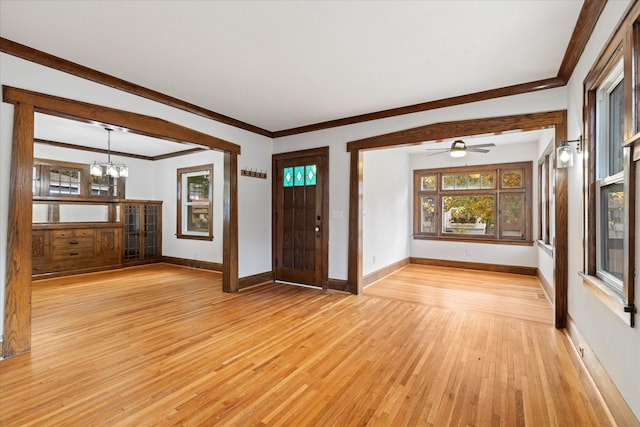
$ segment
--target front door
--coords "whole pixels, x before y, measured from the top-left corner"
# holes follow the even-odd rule
[[[326,288],[328,272],[328,217],[328,147],[323,148],[273,155],[273,170],[276,174],[273,183],[273,246],[275,279]]]

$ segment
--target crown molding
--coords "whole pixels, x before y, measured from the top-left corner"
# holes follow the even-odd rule
[[[573,73],[578,62],[595,27],[600,16],[606,5],[607,0],[585,0],[584,2],[562,62],[558,72],[558,77],[567,83]]]
[[[401,107],[334,120],[324,122],[290,129],[274,132],[272,137],[276,138],[309,132],[358,123],[425,111],[481,101],[560,87],[567,83],[556,77],[547,79],[468,94]]]
[[[607,2],[606,0],[585,0],[558,72],[557,76],[545,79],[446,98],[347,117],[273,132],[207,109],[177,98],[161,93],[76,63],[4,38],[0,36],[0,52],[14,56],[133,94],[229,125],[271,138],[277,138],[397,116],[498,98],[522,94],[565,86],[570,78],[584,49]]]
[[[61,71],[98,83],[139,96],[229,125],[268,137],[272,137],[272,132],[204,108],[162,93],[73,62],[33,48],[2,37],[0,37],[0,52],[14,56],[51,68]]]

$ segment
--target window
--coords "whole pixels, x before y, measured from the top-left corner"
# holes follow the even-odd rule
[[[442,169],[414,170],[414,238],[426,239],[486,241],[495,242],[531,242],[530,198],[531,162],[516,163]]]
[[[538,212],[540,220],[539,237],[539,242],[549,253],[555,245],[555,154],[554,145],[552,142],[545,150],[538,162],[539,201],[539,207]]]
[[[595,142],[596,174],[595,182],[596,222],[595,236],[596,242],[596,276],[603,280],[617,291],[622,293],[623,269],[624,190],[623,186],[624,178],[623,164],[624,102],[622,61],[621,60],[601,86],[596,90],[596,138]]]
[[[89,165],[46,159],[34,159],[32,185],[32,194],[34,198],[58,199],[63,198],[82,198],[111,199],[125,197],[125,178],[93,177],[89,172]]]
[[[119,178],[112,177],[105,174],[101,176],[91,176],[91,196],[106,196],[117,197],[118,193],[118,186]]]
[[[305,166],[301,166],[287,167],[283,169],[283,187],[304,186],[312,186],[316,185],[317,168],[316,165],[307,165]]]
[[[584,198],[585,250],[583,280],[585,285],[608,307],[631,326],[635,325],[634,286],[635,207],[634,203],[636,174],[635,170],[640,138],[639,103],[633,76],[638,76],[638,61],[628,59],[640,56],[640,24],[637,6],[625,19],[612,38],[611,45],[615,47],[604,52],[614,52],[609,56],[603,54],[596,62],[585,80],[585,119],[586,139],[584,167],[585,191]]]
[[[178,186],[177,199],[177,238],[208,240],[213,240],[212,212],[213,210],[213,164],[186,168],[177,169],[177,182]]]

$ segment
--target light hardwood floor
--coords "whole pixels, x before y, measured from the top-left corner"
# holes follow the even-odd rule
[[[161,264],[36,282],[33,291],[33,352],[0,361],[0,426],[96,425],[226,425],[349,426],[353,425],[416,426],[610,426],[609,415],[563,334],[551,326],[551,309],[534,277],[411,265],[376,283],[357,296],[274,283],[251,288],[236,294],[222,294],[220,274]]]

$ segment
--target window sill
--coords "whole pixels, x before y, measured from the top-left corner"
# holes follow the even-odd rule
[[[496,244],[510,245],[531,246],[535,243],[529,240],[510,240],[504,239],[504,240],[481,238],[475,238],[467,237],[469,238],[457,237],[434,236],[420,235],[413,235],[413,240],[435,240],[439,241],[462,242],[468,243],[471,242],[475,243]]]
[[[582,277],[584,286],[588,290],[599,300],[617,316],[618,316],[625,325],[632,327],[631,321],[633,313],[624,312],[625,303],[621,296],[612,289],[604,282],[600,279],[582,272],[578,273]]]
[[[194,235],[176,234],[176,238],[181,239],[201,240],[204,241],[213,241],[213,236],[204,236]]]
[[[553,257],[554,248],[550,245],[541,240],[537,240],[536,242],[539,248],[542,249],[545,253],[551,257]]]

